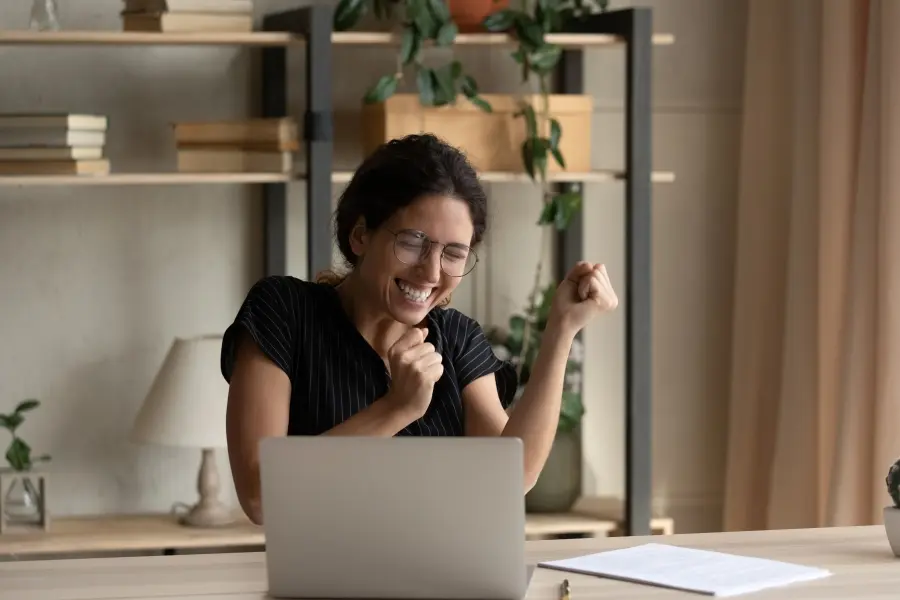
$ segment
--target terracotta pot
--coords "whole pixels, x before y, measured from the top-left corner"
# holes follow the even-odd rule
[[[483,20],[492,13],[509,7],[510,0],[446,0],[452,18],[461,33],[476,33],[485,31],[482,25]]]

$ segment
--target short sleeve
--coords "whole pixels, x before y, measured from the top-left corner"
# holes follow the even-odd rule
[[[226,330],[223,337],[221,356],[221,371],[225,379],[230,382],[233,369],[237,342],[242,328],[251,337],[266,356],[291,378],[295,345],[296,347],[297,316],[301,308],[301,290],[287,277],[271,276],[260,280],[249,291],[238,312],[234,321]]]
[[[455,310],[450,310],[448,316],[448,334],[455,343],[456,349],[455,367],[460,391],[478,378],[494,373],[499,397],[504,410],[511,405],[516,395],[518,377],[514,366],[508,361],[503,361],[497,357],[481,326],[474,320]]]

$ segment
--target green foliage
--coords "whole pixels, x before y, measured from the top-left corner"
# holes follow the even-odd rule
[[[24,414],[38,407],[41,403],[35,399],[27,399],[18,404],[11,414],[0,414],[0,427],[6,428],[10,432],[12,439],[6,451],[5,457],[11,467],[17,471],[25,471],[31,469],[36,462],[50,461],[50,455],[31,457],[31,447],[21,438],[17,434],[17,430],[25,420]]]
[[[538,224],[552,224],[559,230],[564,230],[581,203],[581,195],[571,191],[560,194],[553,193],[547,185],[548,164],[551,160],[565,170],[566,163],[559,146],[563,131],[559,121],[551,117],[549,109],[550,79],[562,55],[562,48],[546,41],[545,35],[562,31],[569,21],[608,10],[608,0],[523,0],[520,8],[502,9],[488,16],[482,23],[488,31],[511,33],[517,41],[517,47],[510,55],[520,68],[522,83],[535,78],[539,85],[542,106],[536,107],[524,101],[516,116],[525,120],[526,134],[521,150],[524,168],[534,182],[543,184],[545,191],[545,205]]]
[[[556,285],[551,284],[540,289],[539,295],[522,314],[516,314],[510,317],[506,330],[495,328],[488,333],[488,338],[498,355],[510,361],[519,370],[519,385],[521,389],[528,383],[548,320]],[[561,409],[557,432],[567,432],[573,430],[581,421],[585,411],[581,396],[582,350],[580,341],[576,340],[567,362]]]
[[[900,508],[900,458],[891,465],[891,466],[885,480],[887,490],[893,501],[893,503],[896,508]]]
[[[386,20],[399,19],[402,27],[397,69],[394,73],[382,75],[366,93],[364,102],[371,104],[385,101],[396,93],[407,69],[413,70],[420,101],[424,106],[443,106],[455,103],[460,94],[482,110],[491,113],[491,106],[479,93],[478,86],[474,78],[465,73],[460,61],[453,60],[436,67],[424,65],[422,61],[422,48],[429,43],[439,47],[450,47],[455,41],[458,31],[444,0],[340,0],[335,10],[333,27],[337,32],[352,29],[365,15],[372,13],[377,19]]]

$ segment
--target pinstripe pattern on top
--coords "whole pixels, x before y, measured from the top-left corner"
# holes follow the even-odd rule
[[[291,389],[289,435],[318,435],[338,425],[374,402],[390,389],[390,377],[382,359],[360,333],[344,311],[334,288],[326,284],[305,281],[291,276],[270,276],[260,280],[252,287],[224,336],[221,358],[221,373],[229,382],[233,368],[235,345],[239,328],[243,327],[266,355],[290,377]],[[514,366],[497,358],[478,323],[455,309],[435,308],[427,315],[428,339],[443,357],[444,373],[435,386],[431,404],[425,415],[405,428],[399,435],[436,436],[464,436],[462,391],[469,383],[485,375],[495,374],[499,398],[504,409],[511,404],[518,385]]]

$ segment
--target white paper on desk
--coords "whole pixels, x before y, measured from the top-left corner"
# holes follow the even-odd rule
[[[828,570],[770,560],[655,543],[648,544],[561,560],[541,562],[538,566],[572,572],[612,578],[716,596],[732,596],[831,576]]]

